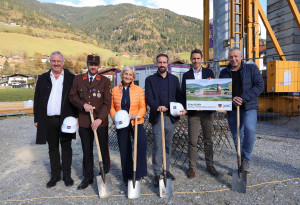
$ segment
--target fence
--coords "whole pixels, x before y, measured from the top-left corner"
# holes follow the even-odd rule
[[[174,133],[173,138],[171,155],[173,160],[174,159],[173,163],[182,163],[182,165],[188,161],[187,150],[188,152],[188,135],[187,116],[183,116],[176,124]],[[224,146],[227,147],[232,147],[231,133],[230,132],[227,121],[223,112],[216,112],[215,114],[213,138],[214,146],[214,152],[217,154],[221,152]],[[149,109],[144,117],[145,123],[144,121],[144,126],[148,140],[147,153],[148,159],[152,153],[153,143],[152,126],[149,122]],[[109,124],[109,143],[110,149],[118,151],[118,144],[116,130],[115,126],[111,121]],[[200,158],[204,152],[204,145],[202,131],[200,128],[199,133],[199,140],[197,145],[198,149],[197,153]]]

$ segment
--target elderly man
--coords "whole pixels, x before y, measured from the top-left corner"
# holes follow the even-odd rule
[[[95,55],[88,55],[87,59],[88,73],[79,75],[75,77],[69,96],[70,102],[79,110],[79,133],[81,140],[83,152],[83,172],[84,178],[78,188],[79,189],[85,189],[88,185],[93,183],[94,174],[93,170],[94,164],[93,149],[94,135],[93,130],[97,131],[98,138],[103,159],[104,168],[105,174],[109,172],[110,168],[110,163],[108,141],[108,116],[111,105],[110,82],[108,78],[99,74],[98,73],[100,62],[100,57]],[[90,112],[92,112],[95,120],[91,124]]]
[[[68,70],[63,68],[64,64],[63,54],[57,51],[50,54],[50,59],[51,69],[47,72],[41,75],[38,79],[34,97],[34,123],[37,128],[36,143],[39,144],[43,144],[48,143],[51,172],[51,178],[47,185],[47,189],[55,186],[57,182],[61,180],[61,170],[63,173],[63,179],[66,186],[73,186],[73,180],[71,176],[72,150],[71,143],[72,138],[75,138],[76,134],[67,134],[61,132],[61,126],[65,117],[72,116],[76,116],[76,110],[68,100],[68,95],[72,85],[73,80],[75,76]],[[61,156],[60,158],[59,146],[59,142],[61,146]]]
[[[246,172],[250,171],[250,160],[251,154],[253,150],[255,138],[255,134],[257,119],[258,101],[258,97],[262,92],[264,88],[264,82],[261,74],[258,68],[255,64],[246,64],[242,62],[242,52],[237,48],[230,48],[228,55],[229,65],[220,72],[220,78],[232,78],[232,96],[233,110],[227,113],[228,121],[229,125],[233,138],[236,149],[237,147],[237,111],[236,107],[240,105],[240,128],[241,150],[242,167]]]
[[[176,117],[170,115],[170,102],[181,102],[181,91],[179,83],[179,80],[176,76],[169,73],[167,71],[169,59],[166,54],[160,54],[156,57],[157,67],[157,73],[147,77],[145,83],[145,88],[146,102],[150,108],[150,115],[149,120],[152,125],[153,137],[154,143],[153,147],[153,151],[152,162],[155,176],[153,182],[154,186],[158,186],[161,173],[162,163],[162,152],[161,123],[160,112],[164,113],[165,136],[167,175],[168,178],[175,180],[175,177],[169,172],[170,162],[171,145],[176,122],[178,121],[180,116],[186,114],[186,110],[182,110]]]

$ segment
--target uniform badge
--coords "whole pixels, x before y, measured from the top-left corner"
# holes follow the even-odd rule
[[[84,97],[83,91],[82,88],[79,92],[79,95],[80,99],[83,99]]]
[[[101,98],[101,93],[99,91],[97,94],[98,99],[99,98]]]
[[[96,93],[93,93],[94,98],[96,95]]]

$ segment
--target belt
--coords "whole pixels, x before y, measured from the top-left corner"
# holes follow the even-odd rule
[[[51,116],[47,116],[47,118],[60,118],[60,115],[53,115]]]

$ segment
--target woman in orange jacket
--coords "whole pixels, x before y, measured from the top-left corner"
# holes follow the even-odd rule
[[[140,87],[134,84],[134,80],[136,76],[134,66],[125,66],[122,70],[120,75],[122,80],[119,86],[115,86],[112,90],[112,96],[110,114],[114,122],[114,117],[116,113],[120,110],[125,110],[129,113],[130,117],[130,121],[129,126],[117,130],[117,134],[120,153],[122,170],[123,180],[127,187],[128,180],[133,178],[132,142],[131,139],[133,139],[134,134],[135,118],[139,116],[140,117],[137,122],[138,124],[138,130],[137,153],[137,164],[136,173],[137,181],[147,175],[147,163],[146,159],[147,143],[147,138],[145,130],[143,126],[144,120],[143,118],[146,112],[146,107],[144,90]]]

